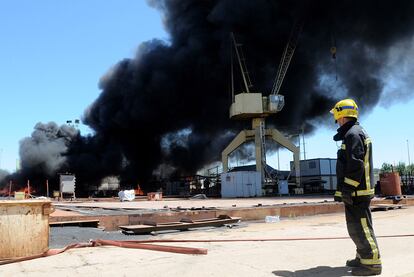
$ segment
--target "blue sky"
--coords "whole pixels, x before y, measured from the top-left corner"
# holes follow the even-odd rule
[[[1,133],[0,140],[0,168],[12,171],[16,168],[19,140],[31,133],[36,122],[54,121],[61,125],[67,120],[80,118],[84,111],[100,93],[98,86],[99,79],[113,65],[122,59],[133,57],[138,46],[141,42],[155,38],[167,39],[168,35],[164,31],[160,14],[148,6],[145,0],[138,1],[114,0],[101,1],[93,0],[83,1],[79,0],[63,1],[42,0],[38,1],[6,0],[0,2],[0,93],[1,97],[0,118]],[[374,153],[375,165],[379,166],[385,161],[392,162],[407,161],[406,140],[410,139],[410,148],[414,157],[414,129],[411,122],[414,100],[395,104],[387,108],[379,106],[361,120],[374,142]],[[321,128],[315,135],[306,138],[306,150],[308,158],[323,157],[335,157],[337,148],[332,139],[335,128],[332,123],[332,128]],[[281,152],[281,168],[286,168],[291,156],[288,152]],[[270,163],[276,167],[276,159],[272,156]],[[86,133],[87,128],[82,125],[81,130]]]
[[[385,162],[396,164],[401,161],[408,164],[407,141],[408,139],[411,158],[411,163],[414,163],[414,127],[412,122],[414,107],[414,99],[409,100],[402,102],[396,102],[392,105],[387,107],[385,105],[388,99],[382,99],[379,105],[375,107],[373,111],[368,114],[362,115],[360,119],[361,124],[366,130],[372,139],[373,143],[373,150],[374,166],[378,168]],[[336,132],[337,126],[332,122],[331,126],[319,128],[314,135],[305,137],[306,158],[326,158],[328,157],[335,158],[338,147],[336,143],[331,139]],[[286,169],[292,155],[287,150],[280,153],[281,160],[280,167]],[[277,157],[269,157],[269,163],[277,168]],[[300,157],[303,158],[303,152]]]

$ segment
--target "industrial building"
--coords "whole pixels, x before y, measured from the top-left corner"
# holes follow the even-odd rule
[[[336,190],[337,185],[336,172],[336,164],[337,160],[330,158],[318,158],[314,159],[300,160],[300,169],[301,185],[304,189],[304,193],[319,193],[332,191]],[[291,170],[294,168],[294,164],[291,162],[290,166]],[[296,178],[296,172],[292,171],[292,176]]]
[[[294,161],[290,163],[291,171],[278,171],[267,165],[265,169],[273,181],[267,180],[262,183],[259,176],[255,170],[255,165],[251,165],[238,167],[232,169],[228,172],[222,174],[222,190],[222,197],[252,197],[268,195],[275,195],[298,194],[298,192],[307,194],[318,193],[329,193],[335,191],[337,186],[336,171],[336,159],[330,158],[316,158],[314,159],[300,160],[300,178],[301,182],[299,188],[302,190],[296,190],[296,172],[294,169]]]
[[[286,195],[290,194],[288,183],[288,180],[291,175],[289,171],[279,171],[268,165],[263,166],[268,177],[262,183],[260,172],[256,172],[256,164],[243,166],[235,167],[226,173],[221,174],[221,195],[223,198],[234,197],[255,197],[277,195]],[[296,187],[296,182],[291,184]]]

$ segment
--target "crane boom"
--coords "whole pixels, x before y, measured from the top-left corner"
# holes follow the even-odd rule
[[[272,89],[271,94],[276,95],[279,93],[280,89],[289,66],[297,45],[298,39],[303,27],[303,21],[299,21],[294,24],[289,39],[283,53],[278,69],[277,73]]]
[[[241,73],[244,83],[246,91],[248,94],[250,92],[249,88],[253,87],[252,86],[251,80],[248,72],[247,69],[243,52],[241,48],[241,44],[238,44],[233,33],[231,33],[231,37],[234,45],[234,47],[238,61],[240,68]]]

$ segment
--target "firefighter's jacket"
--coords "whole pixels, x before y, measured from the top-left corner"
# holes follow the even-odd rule
[[[336,171],[337,179],[337,190],[335,194],[335,200],[340,201],[344,191],[352,191],[352,196],[362,200],[372,198],[374,195],[374,183],[371,140],[365,130],[360,126],[358,122],[353,121],[349,121],[338,129],[338,133],[334,137],[334,141],[343,141],[339,150],[338,149]]]

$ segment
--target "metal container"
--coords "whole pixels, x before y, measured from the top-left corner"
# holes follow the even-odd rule
[[[48,250],[49,240],[49,216],[54,210],[50,201],[46,200],[1,200],[0,205],[0,260],[31,256],[43,253]]]
[[[253,197],[262,196],[262,189],[261,176],[260,172],[252,171],[238,171],[234,172],[223,173],[221,176],[221,184],[222,182],[221,191],[221,195],[223,198],[240,197]]]
[[[381,192],[383,196],[398,196],[402,194],[401,191],[401,186],[400,177],[398,172],[393,172],[389,173],[384,173],[380,174],[380,182]]]
[[[162,192],[150,192],[148,193],[147,194],[147,200],[152,201],[158,201],[162,200]]]
[[[24,200],[25,198],[25,192],[15,192],[15,196],[14,199],[17,200]]]
[[[73,196],[75,195],[76,183],[76,179],[75,175],[71,174],[61,174],[60,177],[60,192],[63,197],[64,192],[66,194],[72,194]]]

